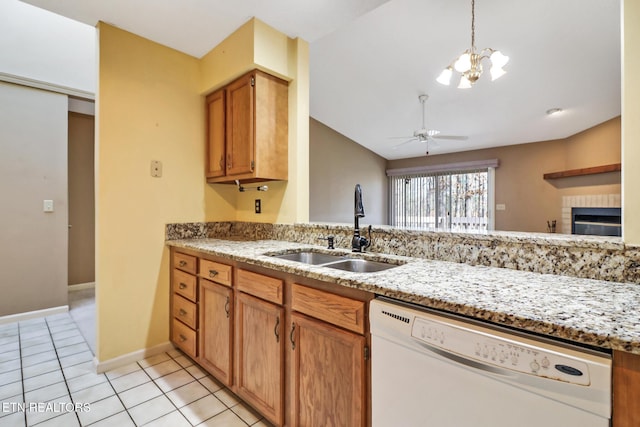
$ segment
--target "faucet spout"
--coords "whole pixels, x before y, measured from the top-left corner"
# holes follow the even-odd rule
[[[370,247],[370,242],[364,237],[360,236],[359,223],[359,218],[365,217],[364,208],[362,200],[362,190],[360,184],[356,184],[354,192],[354,234],[352,240],[352,252],[363,252],[365,248]]]
[[[356,184],[354,194],[355,192],[354,203],[354,215],[357,222],[357,218],[365,217],[364,206],[363,207],[362,196],[362,190],[360,184]]]

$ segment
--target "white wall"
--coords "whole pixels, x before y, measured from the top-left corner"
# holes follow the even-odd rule
[[[68,221],[67,178],[67,96],[17,85],[0,82],[0,194],[2,198],[0,205],[0,233],[2,243],[0,250],[0,316],[67,305],[67,243]],[[43,212],[44,199],[54,200],[54,212],[48,213]]]
[[[71,88],[93,95],[96,89],[96,28],[15,0],[0,0],[0,80],[5,80],[7,75],[49,83],[59,86]]]

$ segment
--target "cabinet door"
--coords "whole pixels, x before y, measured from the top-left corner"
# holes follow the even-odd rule
[[[225,128],[226,124],[225,119],[225,91],[222,89],[208,96],[206,100],[207,104],[208,122],[208,132],[206,176],[208,178],[220,177],[225,175]]]
[[[237,394],[253,406],[273,423],[277,425],[283,425],[283,386],[284,376],[282,326],[284,320],[282,307],[239,292],[237,297],[236,338],[236,378]]]
[[[232,289],[201,279],[199,301],[200,324],[199,355],[198,362],[225,385],[230,386],[232,381],[232,342],[233,308]]]
[[[226,132],[226,157],[227,175],[239,175],[253,172],[255,164],[254,159],[255,152],[254,143],[255,134],[254,129],[254,89],[255,79],[253,74],[249,74],[230,84],[227,88],[226,123],[227,127]]]
[[[366,421],[365,363],[364,358],[365,340],[363,336],[340,329],[325,323],[293,312],[289,346],[291,345],[293,358],[292,368],[293,382],[291,416],[293,426],[308,427],[347,427],[364,426]]]

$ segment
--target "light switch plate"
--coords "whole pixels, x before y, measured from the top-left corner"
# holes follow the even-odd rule
[[[43,203],[43,211],[49,213],[54,211],[54,209],[53,200],[44,200]]]
[[[162,161],[152,160],[151,163],[151,176],[154,177],[161,177],[162,175]]]

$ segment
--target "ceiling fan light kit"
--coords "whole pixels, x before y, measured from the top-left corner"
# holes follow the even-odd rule
[[[479,79],[483,71],[482,60],[487,59],[491,62],[491,67],[490,72],[493,82],[507,72],[502,68],[509,62],[509,57],[494,49],[490,48],[483,49],[478,53],[475,46],[475,0],[472,1],[471,48],[466,50],[450,65],[443,70],[436,81],[444,85],[450,84],[454,69],[461,74],[460,81],[458,87],[462,89],[469,88]]]

